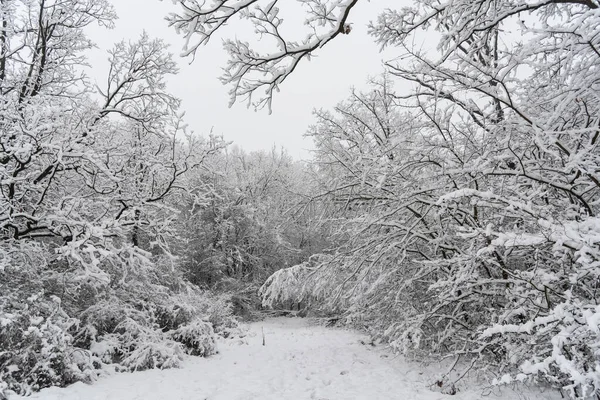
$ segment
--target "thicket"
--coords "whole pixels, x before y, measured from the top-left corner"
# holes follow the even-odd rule
[[[237,319],[255,317],[260,304],[256,289],[269,275],[281,267],[294,264],[322,248],[312,222],[313,209],[296,210],[293,205],[305,198],[310,167],[293,161],[284,151],[246,153],[213,136],[204,138],[187,131],[178,99],[166,90],[166,79],[178,70],[164,42],[144,34],[139,38],[118,43],[108,52],[109,67],[99,85],[88,79],[85,52],[94,46],[84,33],[91,23],[111,27],[116,15],[106,0],[9,0],[0,2],[0,397],[7,391],[25,394],[50,386],[64,386],[77,381],[90,382],[105,372],[178,367],[186,354],[206,357],[216,352],[217,337],[229,338],[245,334]]]
[[[85,28],[92,23],[109,26],[116,17],[109,3],[101,0],[33,1],[8,0],[0,2],[0,398],[6,390],[24,394],[52,385],[62,386],[78,381],[90,382],[105,372],[175,367],[181,364],[185,354],[208,356],[216,352],[216,336],[228,337],[243,334],[234,315],[231,298],[190,283],[181,267],[185,249],[176,247],[182,242],[181,215],[189,211],[183,205],[204,203],[211,185],[191,186],[192,174],[208,168],[208,160],[222,153],[227,145],[217,136],[204,139],[186,131],[179,108],[179,101],[166,90],[165,78],[178,71],[164,43],[145,34],[138,39],[116,44],[107,56],[110,64],[102,84],[94,84],[86,75],[84,52],[94,46],[85,35]]]
[[[315,307],[342,312],[348,320],[365,326],[400,350],[450,357],[496,374],[496,382],[544,381],[562,389],[573,398],[600,398],[600,306],[597,299],[600,281],[599,159],[600,113],[600,5],[597,0],[498,1],[488,0],[421,1],[385,9],[368,29],[376,42],[398,56],[385,63],[386,74],[365,93],[356,92],[332,111],[317,111],[317,122],[310,132],[317,145],[316,162],[326,189],[314,199],[327,203],[339,247],[317,262],[302,263],[274,274],[262,289],[266,305],[287,299],[311,301]],[[273,97],[285,80],[315,54],[345,35],[354,35],[350,20],[359,1],[305,1],[305,37],[298,41],[298,32],[287,28],[284,8],[276,2],[218,4],[211,10],[194,1],[179,0],[185,6],[169,18],[186,39],[188,54],[192,54],[236,15],[253,23],[262,40],[260,50],[237,38],[224,42],[230,57],[222,79],[229,84],[232,102],[243,98],[258,108],[271,108]]]

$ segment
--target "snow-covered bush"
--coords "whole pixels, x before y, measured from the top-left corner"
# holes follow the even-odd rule
[[[81,314],[81,323],[76,336],[80,345],[88,348],[92,355],[99,358],[103,363],[124,365],[128,370],[140,370],[152,368],[163,368],[178,366],[181,360],[182,352],[181,348],[170,340],[154,322],[154,315],[144,310],[139,310],[115,297],[90,307]]]
[[[180,345],[168,339],[162,331],[152,326],[146,326],[132,318],[126,317],[116,326],[113,333],[108,335],[108,343],[116,343],[117,347],[108,350],[113,354],[117,356],[120,364],[133,371],[155,368],[170,368],[179,366],[182,359],[183,351]],[[100,343],[101,348],[108,348],[104,346]]]
[[[60,299],[54,296],[47,296],[43,293],[33,294],[26,299],[12,298],[11,302],[18,301],[18,303],[8,304],[4,303],[0,312],[0,380],[6,383],[8,389],[21,393],[26,393],[52,385],[63,386],[78,381],[91,381],[95,376],[93,366],[89,360],[79,354],[73,346],[73,338],[68,331],[76,321],[68,317],[61,308]]]
[[[20,393],[28,393],[51,385],[63,386],[78,381],[92,382],[108,365],[120,371],[178,367],[186,354],[208,356],[216,352],[213,321],[224,337],[239,328],[225,302],[208,295],[182,282],[181,287],[187,289],[185,293],[169,292],[166,288],[148,283],[137,285],[144,280],[135,280],[127,285],[127,290],[106,288],[102,285],[95,285],[95,293],[91,294],[87,284],[68,281],[62,291],[57,291],[54,273],[42,257],[37,259],[38,265],[18,264],[24,260],[31,261],[36,254],[43,254],[43,249],[34,247],[26,253],[12,252],[10,262],[0,272],[0,378],[10,390]],[[62,292],[62,299],[55,294],[50,294],[45,291]],[[154,296],[148,296],[148,290],[154,290]]]
[[[46,265],[44,247],[34,243],[5,243],[0,244],[0,380],[7,388],[18,393],[27,393],[47,386],[56,385],[62,386],[77,381],[89,381],[95,377],[93,364],[73,347],[74,339],[70,331],[78,322],[65,312],[61,299],[48,291],[56,288],[52,285],[43,285],[46,281],[41,273]]]
[[[141,343],[137,343],[135,348],[129,351],[127,355],[122,359],[121,364],[131,371],[136,371],[155,368],[170,368],[179,367],[183,359],[183,350],[180,344],[172,341],[164,340],[150,340]],[[150,337],[146,336],[145,339]]]
[[[157,305],[155,312],[156,316],[156,323],[164,332],[178,329],[179,327],[189,323],[193,320],[198,310],[190,302],[188,298],[187,302],[181,295],[176,297],[174,296],[167,299],[162,303]]]
[[[184,350],[187,354],[206,357],[215,353],[216,349],[215,335],[213,327],[210,323],[200,320],[195,320],[185,326],[181,326],[175,330],[168,332],[171,338],[184,346]]]
[[[225,338],[243,335],[245,331],[233,314],[232,308],[231,295],[227,294],[218,294],[208,291],[188,290],[187,294],[181,294],[177,296],[172,296],[167,303],[175,307],[171,315],[180,317],[184,313],[190,317],[185,323],[193,325],[198,318],[210,324],[215,333],[220,336]],[[174,328],[176,331],[181,325]]]

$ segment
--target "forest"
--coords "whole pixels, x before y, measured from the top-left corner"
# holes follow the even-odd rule
[[[243,335],[243,322],[286,313],[321,316],[362,331],[404,355],[451,360],[460,376],[479,369],[497,377],[492,384],[532,383],[552,386],[571,399],[600,399],[600,69],[600,2],[596,0],[416,0],[385,10],[368,26],[371,39],[395,56],[365,90],[353,90],[332,109],[315,109],[314,124],[305,131],[316,147],[311,161],[295,161],[285,149],[246,151],[217,136],[194,134],[185,122],[180,99],[169,92],[167,80],[178,72],[177,54],[151,32],[116,43],[106,56],[110,62],[101,85],[93,82],[85,72],[86,52],[95,46],[85,32],[90,24],[111,28],[117,16],[109,0],[0,0],[0,398],[78,382],[92,382],[107,372],[179,367],[187,355],[208,357],[216,353],[217,339]],[[233,103],[241,101],[261,112],[277,112],[277,92],[286,90],[285,80],[340,38],[352,39],[353,8],[367,0],[297,0],[304,25],[295,27],[282,16],[285,2],[277,0],[173,0],[166,21],[181,38],[181,57],[194,64],[210,39],[221,40],[228,57],[221,79]],[[261,45],[235,35],[237,26],[251,27]],[[434,45],[421,46],[423,36]]]

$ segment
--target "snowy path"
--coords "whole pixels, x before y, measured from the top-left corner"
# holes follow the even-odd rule
[[[461,390],[456,397],[431,391],[428,386],[432,381],[432,377],[411,369],[410,365],[379,347],[364,346],[360,342],[362,336],[357,333],[311,325],[307,319],[279,318],[252,324],[249,336],[243,340],[232,340],[221,342],[219,354],[207,359],[190,358],[182,369],[147,371],[114,375],[100,380],[92,385],[79,383],[64,389],[50,388],[34,395],[28,399],[61,400],[300,400],[304,399],[337,400],[473,400],[482,398],[481,389]],[[554,399],[557,392],[536,395],[505,389],[502,394],[486,395],[485,399]],[[265,332],[266,346],[262,346],[261,328]]]

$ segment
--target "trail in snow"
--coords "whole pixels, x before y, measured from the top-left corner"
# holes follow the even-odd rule
[[[308,319],[278,318],[252,324],[248,336],[243,339],[224,340],[220,345],[220,353],[207,359],[190,357],[182,369],[156,370],[112,375],[101,379],[91,385],[78,383],[66,388],[49,388],[33,395],[28,399],[61,400],[300,400],[304,399],[335,400],[470,400],[483,399],[482,388],[462,389],[454,396],[432,391],[431,385],[436,379],[431,373],[419,371],[413,365],[390,353],[382,346],[372,346],[361,344],[366,338],[359,333],[313,325]],[[557,392],[537,393],[520,389],[507,388],[484,397],[488,399],[500,399],[547,400],[560,398]],[[266,346],[262,345],[262,329],[265,335]]]

